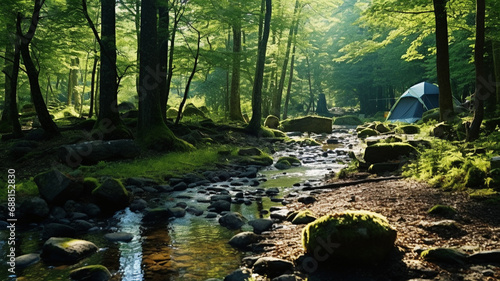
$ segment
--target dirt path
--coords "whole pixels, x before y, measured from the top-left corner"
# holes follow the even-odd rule
[[[468,265],[461,267],[438,265],[421,260],[419,253],[423,250],[435,247],[447,247],[460,248],[470,254],[479,251],[500,249],[500,206],[470,200],[465,192],[448,193],[414,181],[397,180],[369,183],[330,190],[316,191],[312,193],[318,201],[308,206],[295,201],[286,207],[293,210],[309,209],[319,216],[350,209],[359,210],[367,210],[383,214],[398,231],[398,237],[396,243],[398,250],[389,260],[372,268],[339,268],[325,275],[318,271],[309,276],[309,280],[406,280],[414,278],[427,278],[437,280],[500,280],[500,267],[488,265]],[[294,225],[285,221],[280,228],[272,232],[264,243],[271,243],[277,246],[262,255],[281,258],[293,261],[303,254],[301,242],[301,232],[304,225]],[[432,231],[421,226],[427,223],[440,221],[446,218],[427,214],[428,210],[437,203],[451,206],[458,212],[452,219],[460,225],[460,231]]]

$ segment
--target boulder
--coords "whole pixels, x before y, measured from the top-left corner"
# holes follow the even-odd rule
[[[172,107],[167,110],[166,115],[167,119],[173,119],[175,120],[177,118],[178,114],[178,109],[174,108],[173,109]]]
[[[136,211],[141,211],[147,208],[148,204],[147,203],[144,199],[138,198],[139,199],[134,199],[131,203],[129,207],[131,211],[135,212]]]
[[[253,268],[253,272],[258,274],[267,276],[268,278],[272,278],[277,277],[286,273],[293,273],[293,268],[294,268],[293,264],[289,261],[281,259],[270,257],[261,257],[254,263]]]
[[[437,204],[428,210],[428,214],[444,217],[449,218],[454,216],[457,212],[455,209],[449,206],[438,204]]]
[[[71,271],[70,276],[71,280],[80,281],[105,281],[109,280],[112,276],[108,269],[105,267],[101,265],[88,265],[90,266],[85,266]]]
[[[380,134],[376,131],[376,130],[368,128],[365,128],[361,130],[357,133],[358,138],[366,138],[372,136],[376,136]]]
[[[274,222],[272,221],[274,220],[261,218],[259,219],[257,219],[249,221],[248,224],[253,227],[253,232],[257,234],[261,234],[262,232],[271,230]]]
[[[208,209],[213,209],[215,212],[220,213],[224,211],[230,211],[231,207],[231,203],[227,201],[223,200],[218,200],[213,202],[209,205]]]
[[[245,224],[246,219],[239,213],[234,212],[230,212],[226,214],[219,218],[219,224],[224,227],[234,230],[239,229]]]
[[[51,237],[75,237],[76,233],[76,229],[70,226],[64,224],[56,223],[50,223],[45,225],[42,233],[42,237],[43,239],[47,239]]]
[[[171,216],[172,214],[168,209],[164,208],[157,208],[153,209],[147,209],[142,219],[143,222],[148,223],[156,223],[156,222],[168,220]]]
[[[124,208],[128,206],[130,202],[129,199],[129,195],[127,191],[121,182],[115,179],[107,179],[98,187],[92,192],[92,196],[96,199],[96,201],[102,210],[113,212]]]
[[[332,131],[332,119],[330,118],[315,116],[304,116],[306,117],[301,117],[293,119],[289,119],[282,121],[280,125],[283,131],[288,132],[292,132],[296,131],[303,132],[322,133],[326,133],[330,134]]]
[[[286,219],[292,222],[292,224],[307,224],[312,222],[316,220],[317,219],[315,215],[309,210],[302,210],[304,211],[300,211],[293,213]]]
[[[262,239],[262,237],[252,232],[242,232],[235,235],[230,239],[228,243],[232,246],[236,248],[242,249],[246,249],[249,245],[256,243]]]
[[[278,169],[282,170],[291,168],[293,166],[299,166],[301,165],[301,161],[298,158],[294,157],[288,156],[286,157],[280,157],[277,162],[274,166]]]
[[[377,163],[389,162],[391,160],[397,160],[402,157],[408,157],[413,154],[417,154],[418,152],[414,147],[407,143],[379,143],[369,146],[365,149],[364,160],[372,164]]]
[[[44,262],[51,264],[73,264],[83,259],[96,252],[97,252],[98,248],[96,245],[88,241],[70,238],[62,238],[52,237],[45,242],[42,248],[42,252],[41,256]]]
[[[252,271],[248,269],[237,269],[230,274],[225,277],[224,280],[225,281],[238,281],[251,280],[252,278]]]
[[[419,126],[413,125],[403,125],[405,126],[400,126],[396,128],[396,132],[406,134],[416,134],[420,133],[420,129]]]
[[[35,176],[34,180],[38,188],[40,196],[49,204],[61,204],[67,201],[67,200],[79,198],[79,197],[83,190],[83,183],[66,175],[55,169]]]
[[[339,213],[331,214],[324,216],[309,224],[304,228],[302,238],[303,245],[307,254],[317,255],[318,253],[325,257],[325,262],[329,262],[351,264],[366,264],[378,262],[386,258],[393,249],[397,234],[396,230],[390,225],[386,218],[379,214],[367,211],[347,211]]]
[[[421,257],[425,260],[434,262],[451,264],[456,265],[464,265],[467,258],[467,254],[459,250],[450,248],[434,248],[422,252]]]
[[[355,126],[363,124],[363,120],[362,122],[357,116],[351,115],[345,115],[347,116],[342,116],[334,118],[333,123],[333,125],[344,125]]]
[[[273,115],[268,115],[266,119],[265,118],[264,126],[265,126],[272,129],[278,129],[280,122],[279,118]]]
[[[180,218],[185,216],[186,212],[186,210],[184,208],[180,207],[170,207],[172,208],[168,208],[169,213],[170,211],[170,216],[173,217]]]
[[[186,117],[200,117],[204,119],[207,118],[204,112],[198,108],[192,103],[190,103],[186,105],[183,110],[183,116]]]
[[[116,232],[114,233],[108,233],[104,235],[105,238],[110,241],[115,242],[131,242],[134,237],[134,235],[130,233],[126,232]]]
[[[39,197],[30,198],[25,200],[21,203],[20,209],[22,213],[23,220],[32,221],[40,221],[46,218],[49,214],[49,209],[48,205],[46,201]]]
[[[22,269],[27,267],[40,261],[40,256],[39,254],[31,253],[32,254],[27,254],[16,257],[15,262],[16,267]]]
[[[263,152],[260,149],[253,147],[249,148],[243,148],[238,150],[238,155],[241,157],[237,160],[240,165],[244,165],[249,166],[249,165],[268,166],[273,164],[273,158],[269,155]]]

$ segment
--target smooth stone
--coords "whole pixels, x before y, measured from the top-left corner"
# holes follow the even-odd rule
[[[108,269],[106,267],[99,265],[90,265],[73,270],[70,272],[70,276],[71,280],[80,281],[105,281],[109,280],[112,276]]]
[[[219,200],[214,202],[209,206],[209,208],[213,208],[215,211],[215,212],[219,213],[225,211],[230,211],[231,205],[231,203],[227,201],[223,200]]]
[[[27,254],[16,257],[15,262],[16,267],[22,269],[27,267],[40,261],[40,256],[39,254],[31,253],[29,254]]]
[[[252,232],[242,232],[235,235],[230,239],[228,243],[232,246],[236,248],[243,249],[247,248],[250,245],[256,243],[262,239],[262,237]]]
[[[89,230],[89,229],[93,227],[93,224],[87,221],[83,220],[76,220],[71,223],[71,226],[75,228],[77,232],[85,232]]]
[[[220,225],[229,229],[234,230],[239,229],[246,223],[243,221],[247,220],[239,213],[233,212],[229,212],[221,217],[219,220]]]
[[[144,199],[140,199],[134,199],[131,203],[129,207],[132,212],[139,211],[141,211],[147,208],[148,204],[147,203]]]
[[[41,256],[44,261],[50,264],[54,263],[57,264],[73,264],[79,261],[96,252],[97,252],[98,248],[94,243],[88,241],[70,238],[62,238],[52,237],[45,242],[42,248],[42,252]]]
[[[305,196],[301,196],[297,199],[299,203],[300,202],[304,204],[311,204],[317,201],[315,197],[311,196],[307,196],[307,195]]]
[[[113,233],[108,233],[103,236],[108,240],[112,242],[131,242],[134,237],[134,235],[130,233],[126,232],[117,232]]]
[[[58,223],[50,223],[45,225],[42,233],[42,237],[43,239],[47,239],[51,237],[75,237],[76,235],[76,229],[70,226],[64,224]]]
[[[293,264],[289,261],[281,259],[270,257],[262,257],[257,260],[253,266],[253,272],[258,274],[267,276],[269,278],[273,278],[277,277],[286,273],[293,273],[293,268],[294,268]]]
[[[215,218],[217,217],[217,213],[213,212],[209,212],[206,214],[206,218]]]
[[[257,219],[249,221],[248,224],[252,226],[253,228],[254,233],[259,234],[263,233],[262,232],[271,230],[274,222],[270,219],[265,219],[261,218],[263,219]]]
[[[187,211],[183,208],[179,207],[171,207],[173,208],[168,208],[168,211],[172,214],[170,215],[177,218],[181,218],[185,216],[186,212]]]
[[[187,189],[188,187],[188,185],[184,182],[179,182],[179,183],[173,186],[173,190],[176,191],[183,191]]]
[[[201,216],[204,212],[204,211],[199,209],[195,207],[189,206],[191,207],[187,207],[186,210],[188,213],[196,216]]]
[[[225,281],[236,281],[251,280],[252,276],[252,271],[248,269],[237,269],[230,274],[225,277],[224,280]]]

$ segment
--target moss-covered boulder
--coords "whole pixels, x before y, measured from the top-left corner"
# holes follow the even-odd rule
[[[86,177],[88,178],[84,178],[83,185],[83,193],[87,195],[90,195],[93,190],[98,187],[99,183],[98,179],[91,177]]]
[[[432,261],[430,262],[444,263],[456,265],[464,265],[467,259],[467,254],[459,250],[450,248],[434,248],[422,252],[421,257],[425,260]]]
[[[355,126],[363,124],[363,120],[362,122],[357,116],[351,115],[345,115],[347,116],[342,116],[334,118],[333,123],[333,125],[344,125]]]
[[[416,134],[420,133],[420,129],[419,126],[413,125],[405,125],[396,128],[396,132],[404,134]]]
[[[315,116],[306,116],[292,119],[288,119],[281,122],[280,125],[283,131],[288,132],[297,131],[301,132],[324,133],[332,133],[332,119],[330,118]]]
[[[358,139],[359,138],[366,138],[372,136],[376,136],[380,134],[375,130],[370,128],[365,128],[360,131],[357,132]]]
[[[193,103],[189,103],[184,107],[183,114],[184,117],[200,117],[204,119],[207,118],[207,117],[203,111],[196,107]]]
[[[391,130],[386,124],[382,123],[377,123],[375,127],[375,130],[380,133],[381,133],[381,134],[390,132]]]
[[[42,248],[42,252],[41,257],[46,263],[53,264],[73,264],[83,259],[96,252],[97,252],[98,248],[94,243],[88,241],[70,238],[58,237],[52,237],[45,242]]]
[[[166,115],[167,119],[171,119],[175,120],[177,118],[178,114],[178,109],[174,108],[173,109],[172,107],[167,110]]]
[[[272,129],[276,129],[278,128],[280,123],[280,119],[277,117],[273,115],[268,115],[265,120],[264,125],[265,126]]]
[[[309,210],[304,210],[296,212],[295,212],[291,214],[287,220],[289,220],[293,223],[291,224],[307,224],[315,221],[317,218],[315,214]]]
[[[471,188],[475,188],[479,189],[485,187],[485,180],[487,177],[487,173],[478,167],[474,166],[470,166],[470,167],[467,172],[465,179],[465,186]]]
[[[367,211],[347,211],[324,216],[309,224],[303,229],[302,239],[303,245],[306,253],[314,255],[321,254],[322,257],[329,256],[325,262],[354,264],[364,263],[374,263],[386,258],[393,249],[397,234],[396,230],[391,226],[385,217],[379,214]]]
[[[414,154],[417,154],[418,152],[414,147],[407,143],[398,142],[394,143],[379,143],[369,146],[365,150],[364,159],[365,161],[373,164],[378,163],[388,162],[392,160],[397,160],[402,157],[408,157]]]
[[[268,166],[273,164],[273,158],[259,149],[254,147],[249,147],[251,148],[243,148],[239,149],[237,153],[238,157],[237,161],[239,164],[246,165],[253,165]]]
[[[38,188],[40,196],[49,204],[61,204],[71,199],[78,199],[83,190],[83,184],[80,179],[74,178],[62,173],[54,168],[53,170],[39,174],[40,175],[35,176],[34,181]]]
[[[100,208],[106,211],[116,211],[124,208],[128,206],[130,202],[129,194],[121,182],[115,179],[107,179],[98,187],[92,191],[92,195],[97,202]]]
[[[106,267],[101,265],[88,265],[90,266],[86,266],[72,270],[70,273],[70,277],[72,280],[79,281],[106,281],[110,279],[112,275]]]
[[[428,210],[428,214],[445,217],[447,218],[452,217],[456,214],[456,210],[453,208],[449,206],[445,205],[437,204]]]
[[[301,165],[301,161],[298,158],[294,157],[286,156],[288,157],[280,157],[277,162],[274,166],[278,169],[283,170],[291,168],[293,166],[299,166]]]

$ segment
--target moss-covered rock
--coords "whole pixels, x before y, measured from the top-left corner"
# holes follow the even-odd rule
[[[466,254],[459,250],[450,248],[434,248],[422,252],[421,257],[425,260],[436,262],[452,264],[457,265],[461,265],[465,264],[467,258]]]
[[[189,103],[184,107],[183,114],[184,117],[196,117],[207,118],[204,112],[198,108],[192,103]]]
[[[272,129],[276,129],[278,128],[280,123],[280,119],[277,117],[273,115],[268,115],[265,120],[264,125],[265,126]]]
[[[379,143],[369,146],[365,149],[364,160],[370,163],[378,163],[387,162],[391,160],[397,160],[402,157],[408,157],[414,154],[418,154],[418,151],[414,147],[407,143],[396,142],[398,143]]]
[[[389,127],[382,123],[377,123],[375,127],[375,130],[378,132],[384,134],[382,133],[387,133],[391,131],[391,129]]]
[[[315,116],[304,116],[306,117],[301,117],[293,119],[288,119],[281,122],[280,125],[283,131],[288,132],[297,131],[301,132],[324,133],[332,133],[332,119],[330,118]]]
[[[40,174],[34,177],[34,181],[38,188],[40,196],[46,201],[50,204],[61,204],[71,199],[77,199],[81,194],[83,190],[83,185],[81,180],[75,179],[55,169]]]
[[[121,182],[115,179],[107,179],[98,187],[92,191],[92,196],[94,197],[100,208],[106,211],[116,211],[124,208],[128,206],[130,202],[129,194]]]
[[[246,165],[253,165],[268,166],[273,164],[273,159],[271,156],[257,148],[253,147],[249,148],[245,148],[239,149],[237,153],[238,157],[237,161],[239,164]]]
[[[386,257],[393,249],[397,234],[396,230],[391,226],[385,217],[379,214],[367,211],[346,211],[341,213],[332,214],[324,216],[309,224],[304,228],[302,238],[303,245],[306,253],[312,254],[319,253],[323,256],[328,255],[327,262],[355,264],[362,263],[371,263],[378,262]]]
[[[91,194],[93,190],[97,188],[99,184],[99,183],[98,179],[92,177],[88,177],[83,179],[83,193],[87,195]]]
[[[45,242],[42,248],[42,252],[41,257],[44,261],[50,264],[73,264],[85,258],[94,253],[98,250],[97,246],[91,242],[88,241],[70,238],[56,237],[52,237]]]
[[[333,123],[333,125],[346,125],[355,126],[363,124],[363,120],[362,122],[357,116],[351,115],[345,115],[347,116],[342,116],[334,118]]]
[[[291,168],[293,166],[300,166],[301,164],[300,160],[295,157],[280,157],[277,162],[274,166],[278,169],[283,170]]]
[[[85,266],[71,271],[70,273],[70,277],[72,280],[79,281],[106,281],[110,279],[112,275],[106,267],[101,265],[88,265],[90,266]]]
[[[293,223],[291,224],[307,224],[315,221],[317,218],[315,214],[309,210],[303,210],[302,211],[294,212],[286,219],[289,220]]]
[[[396,128],[396,132],[404,134],[416,134],[420,133],[420,129],[419,126],[415,125],[404,125]]]
[[[187,151],[191,151],[195,149],[194,146],[183,140],[176,137],[172,131],[165,125],[165,124],[161,123],[157,125],[152,127],[146,131],[146,130],[139,131],[136,142],[144,148],[159,151],[178,151],[182,152]]]
[[[178,114],[178,109],[174,108],[173,109],[172,107],[167,110],[166,115],[167,119],[171,119],[175,120],[177,118]]]
[[[380,134],[375,130],[370,128],[365,128],[363,129],[357,133],[358,137],[361,138],[366,138],[372,136],[376,136]]]
[[[481,188],[485,187],[485,180],[487,177],[487,173],[478,167],[474,166],[470,166],[467,172],[465,179],[465,186],[471,188]]]
[[[453,208],[449,206],[445,205],[437,204],[428,210],[428,214],[440,216],[445,217],[452,217],[456,214],[456,210]]]

